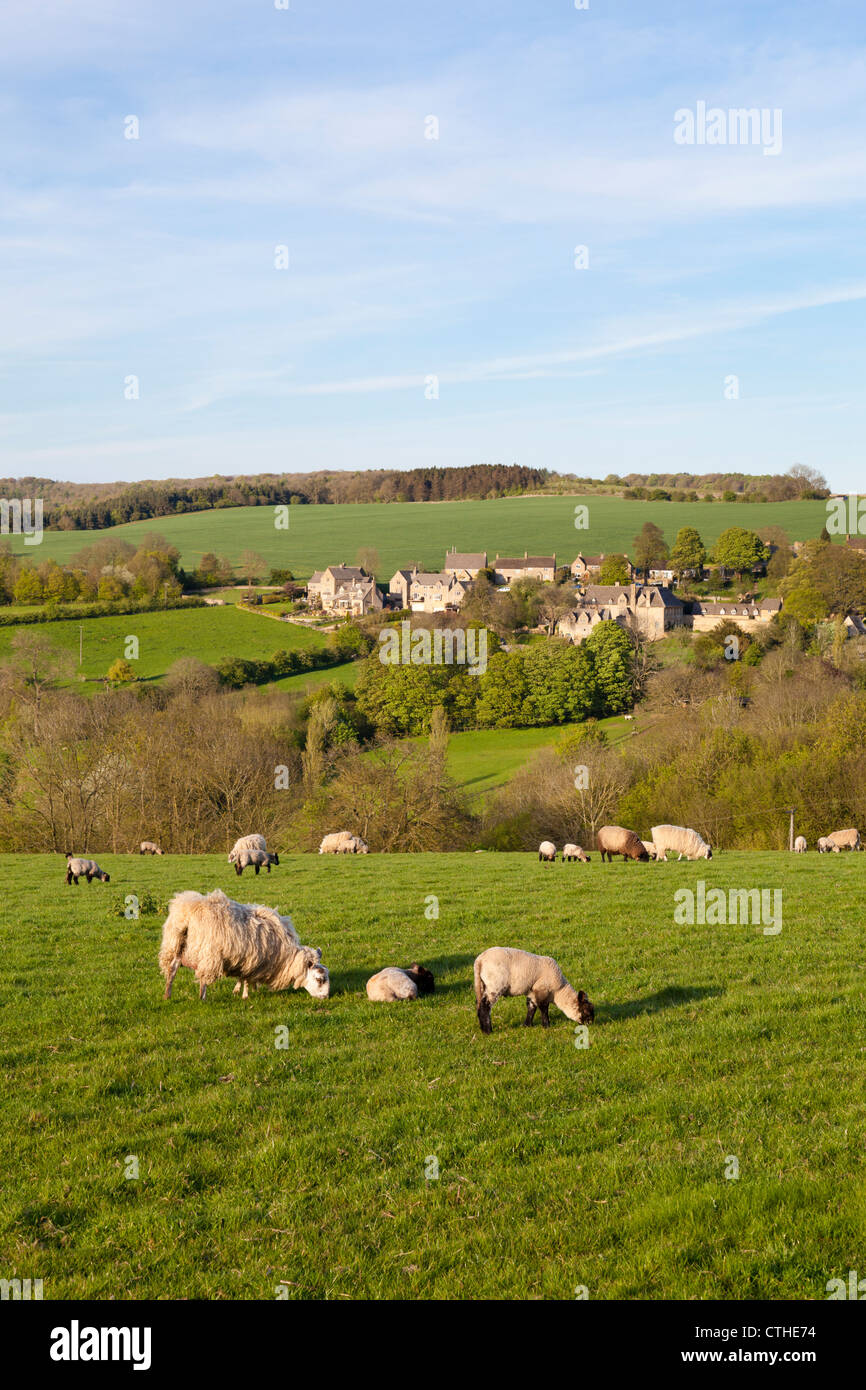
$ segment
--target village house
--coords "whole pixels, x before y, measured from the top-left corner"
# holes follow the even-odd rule
[[[531,578],[550,583],[554,582],[556,569],[556,559],[555,554],[551,556],[536,556],[530,557],[526,551],[523,558],[502,558],[497,555],[491,566],[494,573],[494,579],[497,584],[509,584],[519,578]]]
[[[711,601],[696,600],[692,602],[691,626],[695,632],[708,632],[726,620],[735,622],[743,631],[750,632],[758,630],[770,622],[781,611],[782,601],[777,598],[766,598],[757,602]]]
[[[381,594],[373,579],[361,568],[343,565],[329,566],[324,571],[316,571],[311,577],[307,586],[308,597],[312,604],[321,606],[323,612],[341,615],[361,616],[373,611],[380,611],[384,606]]]
[[[612,620],[626,627],[633,627],[649,640],[658,640],[673,628],[684,625],[686,618],[683,602],[663,585],[643,585],[632,582],[629,586],[613,585],[586,585],[574,610],[561,619],[557,625],[557,632],[576,643],[582,641],[600,621]]]
[[[459,553],[453,549],[446,554],[444,568],[445,572],[454,574],[460,580],[464,582],[476,578],[480,570],[487,568],[487,552],[475,553]]]
[[[399,607],[417,612],[433,613],[458,610],[471,587],[471,581],[458,578],[453,572],[423,572],[414,566],[410,569],[399,569],[392,578],[389,585],[389,594]]]

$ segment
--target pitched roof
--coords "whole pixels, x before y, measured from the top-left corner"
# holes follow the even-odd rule
[[[487,552],[473,553],[460,553],[453,550],[446,554],[445,570],[458,569],[481,569],[487,567]]]
[[[505,558],[497,556],[494,565],[500,568],[523,569],[532,567],[537,568],[555,568],[555,556],[528,556],[513,558]]]
[[[343,582],[351,580],[363,580],[368,578],[360,567],[349,567],[345,566],[329,565],[326,570],[339,582]]]

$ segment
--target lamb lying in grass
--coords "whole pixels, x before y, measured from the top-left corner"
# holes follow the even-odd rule
[[[78,883],[79,877],[85,876],[89,884],[95,878],[105,883],[111,881],[108,873],[101,870],[97,862],[88,858],[77,857],[67,852],[66,856],[67,862],[66,884]]]
[[[519,949],[494,947],[482,952],[474,961],[474,978],[478,1021],[483,1033],[492,1033],[491,1009],[500,997],[525,995],[527,999],[525,1026],[531,1026],[536,1010],[540,1010],[543,1026],[549,1026],[549,1006],[552,1001],[570,1020],[589,1024],[594,1018],[594,1009],[584,990],[576,992],[565,978],[557,962],[552,957],[536,955]]]
[[[374,975],[367,981],[366,990],[368,998],[375,1002],[391,1002],[407,999],[415,999],[420,995],[431,993],[434,989],[434,977],[431,971],[416,962],[405,969],[390,967],[385,968]]]

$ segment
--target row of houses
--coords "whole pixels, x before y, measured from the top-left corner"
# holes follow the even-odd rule
[[[387,595],[383,596],[373,580],[362,568],[343,564],[330,566],[313,574],[307,586],[310,600],[330,614],[358,616],[390,606],[431,613],[458,610],[481,570],[489,570],[495,583],[505,587],[518,578],[531,578],[552,584],[556,574],[556,555],[547,556],[497,557],[489,562],[487,552],[463,553],[452,549],[447,553],[442,571],[432,572],[419,569],[417,565],[397,571],[391,578]]]

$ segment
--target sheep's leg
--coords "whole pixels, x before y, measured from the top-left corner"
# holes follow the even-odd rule
[[[527,1011],[523,1026],[529,1027],[531,1026],[538,1006],[531,996],[527,996]]]
[[[260,871],[260,866],[257,862],[254,866],[256,876],[258,876]]]
[[[492,1033],[491,1010],[491,1002],[486,993],[483,993],[477,1009],[477,1014],[480,1028],[483,1033],[488,1034]]]
[[[549,1003],[539,1003],[538,1007],[541,1016],[542,1026],[546,1028],[550,1026],[549,1013]]]
[[[200,1001],[204,1001],[206,998],[206,993],[207,985],[204,983],[200,983]]]
[[[236,862],[234,866],[237,877],[242,875],[242,869],[238,863]]]
[[[166,979],[166,985],[164,993],[164,1000],[170,1000],[173,982],[181,963],[179,958],[175,958],[170,967]]]

